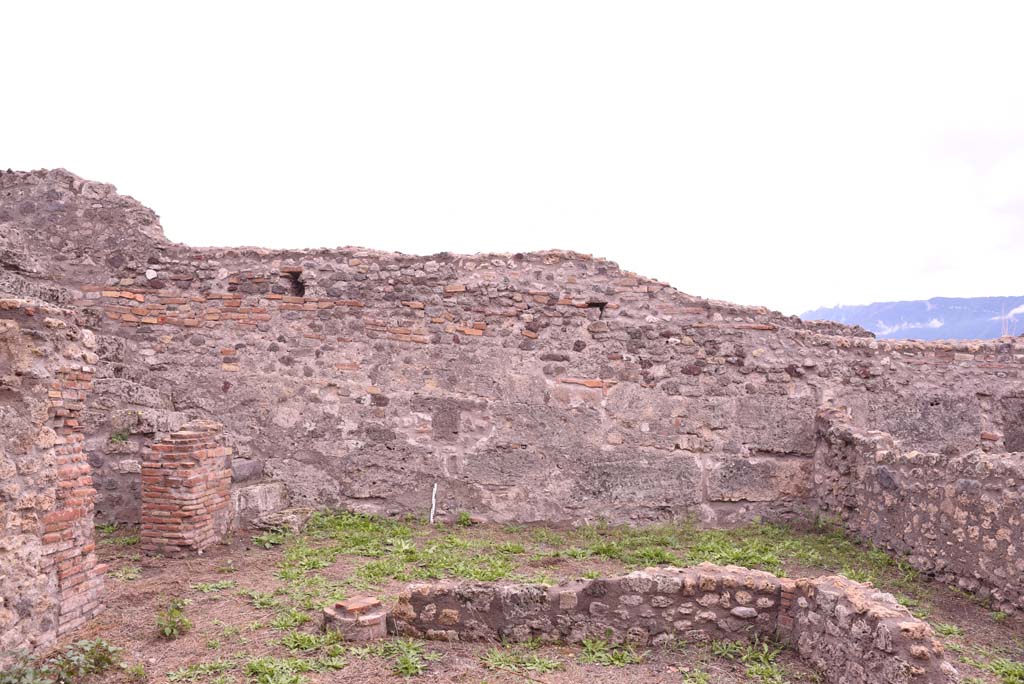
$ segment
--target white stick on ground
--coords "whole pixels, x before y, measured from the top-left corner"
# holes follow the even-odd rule
[[[432,526],[434,524],[434,520],[436,507],[436,497],[438,485],[436,481],[433,486],[431,500],[431,506],[429,518],[429,522]]]

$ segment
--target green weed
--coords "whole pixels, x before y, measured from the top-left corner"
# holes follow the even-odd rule
[[[95,640],[79,640],[63,651],[40,662],[32,659],[25,655],[16,660],[14,664],[0,672],[0,684],[75,684],[85,677],[93,674],[105,672],[118,664],[121,650],[102,639]]]
[[[857,582],[868,583],[876,582],[874,574],[867,570],[858,568],[844,568],[840,570],[839,574]]]
[[[256,535],[251,538],[252,543],[265,549],[269,549],[275,546],[284,544],[288,536],[286,532],[274,531]]]
[[[970,660],[968,662],[978,668],[991,673],[999,677],[1000,684],[1024,684],[1024,662],[1015,661],[1000,657],[986,662],[982,662]]]
[[[932,625],[936,633],[946,637],[957,636],[961,636],[963,633],[962,629],[957,625],[948,623],[937,623]]]
[[[185,599],[173,598],[169,603],[167,608],[157,614],[156,623],[159,635],[166,639],[175,639],[187,633],[192,627],[192,623],[184,612],[184,607],[189,603]]]
[[[131,546],[139,544],[141,540],[141,536],[137,533],[132,535],[128,535],[105,540],[105,543],[122,546]]]
[[[347,665],[347,661],[339,656],[324,656],[311,659],[262,657],[250,660],[246,663],[244,671],[251,684],[303,684],[306,680],[301,674],[308,673],[342,669]]]
[[[584,639],[582,643],[584,649],[577,659],[582,663],[621,667],[630,664],[638,664],[642,662],[644,655],[638,654],[632,646],[626,645],[612,645],[602,639]]]
[[[105,523],[96,525],[95,528],[100,534],[109,536],[114,534],[118,530],[119,524],[115,521],[113,522]]]
[[[146,672],[144,664],[140,663],[136,663],[128,666],[124,666],[124,672],[127,679],[131,682],[143,683],[148,681],[148,676]]]
[[[167,673],[167,679],[171,682],[195,682],[236,669],[239,665],[236,661],[224,659],[193,664]]]
[[[777,661],[778,655],[783,651],[781,647],[761,641],[750,643],[716,641],[711,643],[711,651],[713,655],[727,659],[741,662],[745,665],[747,678],[761,684],[786,684],[786,672]]]
[[[543,657],[535,653],[523,653],[505,649],[493,648],[481,657],[481,662],[486,668],[494,670],[506,670],[514,672],[526,672],[547,673],[562,669],[564,664],[555,659]]]
[[[700,669],[693,669],[683,673],[682,684],[711,684],[711,678],[708,673]]]
[[[211,593],[233,588],[237,585],[234,580],[222,580],[217,582],[207,583],[198,583],[191,586],[191,588],[202,593]]]
[[[274,629],[283,630],[290,630],[302,625],[311,619],[309,615],[292,608],[282,609],[270,624]]]
[[[131,581],[139,578],[142,573],[141,567],[135,566],[125,566],[109,573],[110,576],[120,581]]]
[[[253,606],[258,609],[273,609],[280,607],[280,602],[273,593],[263,592],[259,592],[254,590],[242,589],[237,593],[248,598]]]
[[[352,655],[362,658],[374,656],[390,660],[393,672],[401,676],[410,677],[421,674],[427,669],[429,661],[438,659],[441,655],[425,651],[425,642],[412,639],[403,639],[399,638],[380,642],[361,647],[353,647],[348,650]]]
[[[284,636],[281,640],[282,645],[292,651],[308,652],[321,649],[338,644],[343,640],[339,632],[329,631],[322,634],[314,634],[295,631],[291,631]],[[334,655],[341,655],[335,651]]]

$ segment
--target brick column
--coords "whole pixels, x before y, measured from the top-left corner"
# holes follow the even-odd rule
[[[207,421],[194,421],[150,447],[142,466],[142,512],[141,545],[144,552],[168,555],[182,555],[203,550],[221,539],[226,531],[230,517],[231,449],[222,444],[222,425]]]
[[[57,636],[69,633],[102,611],[103,576],[107,566],[98,563],[95,551],[93,508],[96,491],[93,487],[90,467],[84,449],[84,439],[78,419],[91,383],[93,373],[91,367],[81,366],[58,370],[48,392],[50,408],[47,424],[54,432],[53,445],[56,482],[54,509],[42,516],[43,530],[42,567],[51,571],[56,568],[59,610],[57,625]]]

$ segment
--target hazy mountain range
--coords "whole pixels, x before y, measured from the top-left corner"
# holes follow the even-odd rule
[[[866,305],[824,307],[800,314],[804,320],[831,320],[846,324],[857,325],[874,332],[879,339],[986,339],[998,337],[1005,333],[1012,335],[1024,335],[1024,296],[1002,297],[948,298],[939,297],[926,300],[874,303]]]

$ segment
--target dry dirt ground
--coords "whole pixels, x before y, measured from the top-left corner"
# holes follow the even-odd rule
[[[764,643],[760,648],[738,648],[719,643],[634,652],[563,646],[425,643],[393,640],[369,649],[327,642],[319,634],[319,607],[338,597],[370,594],[390,602],[407,582],[434,577],[459,577],[484,580],[515,579],[550,582],[577,577],[608,576],[660,563],[690,564],[704,560],[745,565],[799,577],[839,572],[889,591],[939,631],[951,657],[969,682],[1022,684],[1015,671],[1024,656],[1024,621],[988,609],[984,600],[926,581],[898,559],[857,544],[831,529],[797,529],[760,525],[725,531],[704,531],[683,525],[636,529],[599,527],[563,529],[529,526],[465,525],[438,527],[340,513],[317,515],[301,535],[238,536],[194,559],[172,560],[139,556],[134,530],[101,528],[98,533],[103,559],[110,564],[106,613],[75,638],[103,639],[123,649],[123,669],[94,676],[88,682],[132,683],[278,684],[409,681],[470,683],[541,682],[720,684],[743,682],[777,684],[821,681],[791,654]],[[158,632],[159,619],[177,636],[168,639]],[[167,609],[175,598],[183,601],[180,614]]]

